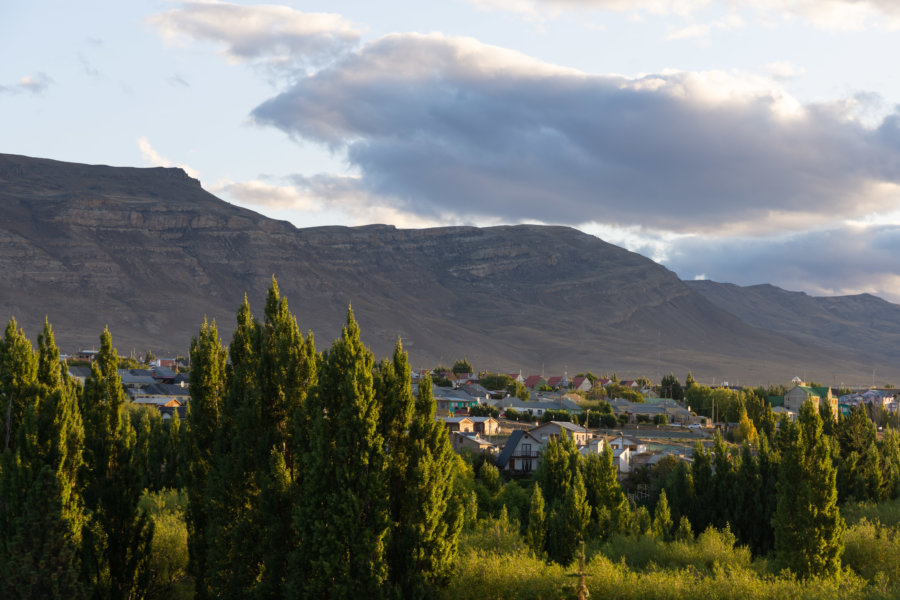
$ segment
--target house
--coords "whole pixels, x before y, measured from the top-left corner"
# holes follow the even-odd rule
[[[190,401],[190,395],[189,388],[185,386],[160,383],[155,383],[144,388],[132,388],[127,390],[133,402],[138,403],[149,403],[159,405],[165,405],[168,400],[177,400],[182,407]]]
[[[529,473],[537,469],[540,459],[540,454],[544,447],[543,442],[524,430],[515,430],[509,438],[501,451],[495,464],[498,469],[505,470],[512,473]]]
[[[131,370],[119,369],[117,372],[122,384],[126,389],[133,388],[139,388],[146,387],[157,382],[152,376],[146,375],[134,375]]]
[[[517,382],[523,384],[525,383],[525,380],[522,375],[520,371],[519,373],[507,374],[507,376],[515,382]]]
[[[626,475],[631,472],[631,465],[632,451],[626,447],[627,448],[614,449],[612,450],[613,454],[613,462],[617,469],[620,476]]]
[[[552,437],[559,436],[564,431],[574,442],[576,446],[583,446],[587,444],[592,434],[586,429],[574,423],[559,421],[551,421],[528,430],[533,437],[541,440],[545,444]]]
[[[84,349],[79,351],[75,354],[75,358],[80,361],[84,361],[93,362],[96,356],[100,352],[97,350],[88,350]]]
[[[601,454],[604,450],[606,446],[606,441],[603,437],[599,437],[592,440],[586,445],[579,448],[580,453],[586,457],[592,454]]]
[[[524,401],[514,397],[510,396],[497,401],[490,401],[490,403],[503,411],[509,407],[521,413],[526,413],[538,418],[543,416],[546,411],[553,410],[560,410],[565,411],[571,414],[580,414],[583,410],[578,404],[566,398],[562,397],[556,400],[540,400]]]
[[[585,393],[591,391],[592,387],[593,387],[590,381],[587,377],[580,376],[573,378],[573,390],[583,392]]]
[[[838,406],[838,399],[832,395],[830,387],[813,387],[802,385],[797,385],[785,394],[784,399],[784,408],[790,411],[799,413],[802,406],[808,400],[812,400],[820,409],[823,404],[829,407],[834,418],[837,418]]]
[[[471,396],[472,396],[481,400],[487,400],[490,396],[490,391],[479,384],[471,381],[467,381],[458,387]]]
[[[151,369],[152,375],[157,382],[168,384],[173,384],[176,377],[176,374],[172,368],[161,366],[156,366]]]
[[[547,379],[547,386],[555,390],[559,389],[562,387],[568,387],[568,382],[564,376],[554,376]]]
[[[642,454],[647,452],[646,444],[642,441],[636,438],[622,434],[616,438],[610,441],[609,445],[614,451],[623,449],[627,449],[636,454]]]
[[[160,358],[153,361],[149,364],[154,367],[163,367],[167,368],[172,369],[176,367],[177,362],[175,358]]]
[[[499,431],[499,421],[491,416],[481,417],[470,417],[467,419],[472,423],[473,431],[480,435],[497,435]]]
[[[468,410],[470,407],[478,404],[478,399],[461,390],[456,390],[447,388],[435,387],[433,392],[438,412],[445,414],[452,414],[461,409]]]
[[[82,366],[69,366],[67,370],[70,377],[81,384],[83,386],[86,380],[92,376],[92,371],[90,367]]]
[[[547,385],[547,381],[543,377],[539,375],[530,375],[525,379],[524,386],[532,390],[535,390],[542,387]]]
[[[450,439],[453,449],[458,453],[463,451],[478,452],[496,453],[497,447],[492,443],[485,440],[475,433],[467,433],[456,431],[450,433]]]
[[[455,416],[451,417],[435,417],[435,420],[443,421],[447,427],[449,433],[458,432],[469,432],[474,433],[473,423],[469,417],[460,417]]]

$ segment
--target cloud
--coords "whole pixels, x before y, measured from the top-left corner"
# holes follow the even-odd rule
[[[314,140],[342,153],[361,176],[359,184],[370,194],[390,199],[390,205],[410,213],[572,224],[588,222],[642,226],[671,231],[724,231],[759,227],[802,226],[866,214],[895,205],[896,196],[881,184],[900,182],[900,112],[891,113],[873,128],[860,123],[846,103],[801,105],[771,79],[729,72],[667,72],[634,78],[590,74],[551,65],[520,54],[467,39],[432,35],[396,34],[381,38],[293,85],[256,108],[251,115],[258,124],[274,126],[299,139]]]
[[[43,93],[54,82],[49,76],[42,72],[39,72],[35,75],[26,75],[20,78],[16,84],[8,86],[4,86],[0,85],[0,93],[10,93],[14,94],[26,92],[36,95]]]
[[[667,41],[673,41],[691,39],[703,39],[707,38],[715,31],[727,31],[738,28],[743,27],[743,21],[737,14],[729,14],[725,18],[709,23],[696,23],[690,24],[684,27],[673,29],[666,38]]]
[[[151,145],[149,141],[146,137],[142,137],[137,140],[143,159],[152,166],[171,167],[176,166],[183,169],[191,178],[199,179],[199,174],[195,169],[183,164],[176,164],[159,154]]]
[[[789,290],[804,290],[815,295],[846,295],[866,292],[876,294],[894,302],[900,302],[900,263],[895,259],[900,253],[900,225],[849,226],[763,238],[738,237],[732,238],[688,237],[673,242],[666,265],[686,280],[701,274],[709,279],[747,285],[770,283]]]
[[[202,2],[184,2],[181,8],[174,9],[149,17],[148,22],[168,39],[187,38],[200,41],[208,41],[224,45],[226,57],[235,62],[248,61],[274,69],[301,72],[309,66],[328,62],[357,44],[361,33],[354,25],[339,15],[326,13],[304,13],[285,6],[269,5],[246,6],[218,1]]]
[[[771,22],[773,16],[785,19],[803,19],[820,28],[831,30],[858,30],[875,25],[893,29],[900,26],[900,4],[893,0],[469,0],[479,7],[511,11],[533,18],[543,15],[555,16],[567,10],[629,12],[634,14],[690,16],[702,11],[715,8],[737,11],[745,10],[756,13],[764,22]]]
[[[257,180],[252,180],[241,182],[225,182],[211,187],[210,192],[221,194],[244,205],[254,205],[278,210],[287,209],[316,212],[321,210],[322,206],[316,197],[305,193],[293,186],[280,186]]]

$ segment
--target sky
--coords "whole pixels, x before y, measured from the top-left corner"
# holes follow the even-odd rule
[[[745,285],[768,283],[814,295],[872,293],[900,304],[900,82],[891,65],[900,54],[900,3],[893,0],[488,0],[242,3],[224,2],[8,0],[0,6],[0,152],[95,164],[182,167],[209,191],[230,202],[303,227],[387,223],[402,227],[535,223],[568,225],[648,256],[687,279],[709,279]]]

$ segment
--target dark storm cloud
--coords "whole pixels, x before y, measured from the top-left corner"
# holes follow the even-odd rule
[[[667,73],[632,79],[619,76],[591,75],[557,67],[472,40],[433,35],[399,34],[381,38],[304,79],[252,111],[256,122],[277,127],[294,137],[318,141],[342,152],[362,174],[362,183],[370,193],[392,199],[395,208],[435,215],[450,212],[516,221],[527,220],[573,224],[591,221],[678,231],[714,230],[737,222],[773,224],[857,216],[894,205],[891,195],[872,191],[878,183],[900,181],[900,118],[895,112],[874,129],[850,119],[845,105],[798,105],[771,81],[721,73]]]

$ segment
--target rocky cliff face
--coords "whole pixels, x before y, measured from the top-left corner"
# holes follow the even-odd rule
[[[530,226],[404,230],[382,225],[301,229],[222,202],[178,169],[139,169],[81,165],[0,154],[0,317],[15,316],[31,336],[38,332],[45,315],[49,317],[65,350],[92,344],[107,323],[121,352],[185,353],[204,316],[215,319],[228,340],[236,310],[246,293],[258,312],[273,274],[303,327],[313,329],[322,347],[337,335],[351,302],[365,339],[379,355],[387,355],[400,335],[416,366],[430,366],[465,356],[480,367],[512,372],[613,371],[633,376],[692,370],[701,378],[785,381],[802,370],[871,374],[872,365],[837,347],[812,354],[803,336],[785,336],[775,327],[757,327],[681,282],[673,273],[643,257],[569,228]]]

